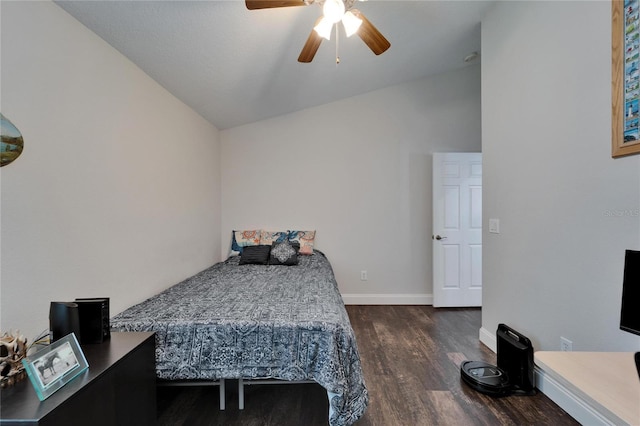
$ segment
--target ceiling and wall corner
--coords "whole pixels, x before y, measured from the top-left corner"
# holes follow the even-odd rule
[[[357,36],[347,39],[343,34],[339,42],[340,66],[335,64],[336,48],[335,37],[330,41],[324,41],[311,65],[297,62],[298,55],[322,10],[318,5],[249,11],[242,1],[56,1],[57,4],[118,50],[169,91],[221,130],[293,112],[386,87],[465,67],[464,56],[480,49],[480,21],[485,12],[495,1],[368,1],[356,5],[391,43],[391,49],[377,57]]]

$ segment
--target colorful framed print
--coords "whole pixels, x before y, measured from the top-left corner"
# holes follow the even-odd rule
[[[76,338],[75,334],[71,333],[55,342],[33,355],[22,361],[31,382],[35,389],[39,399],[43,401],[88,368],[88,364]]]
[[[639,112],[640,90],[640,39],[639,0],[612,0],[612,158],[640,153],[640,116]]]
[[[24,142],[22,135],[12,122],[1,113],[0,114],[0,167],[4,166],[11,163],[23,152]]]

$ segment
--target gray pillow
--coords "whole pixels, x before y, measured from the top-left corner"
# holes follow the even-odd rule
[[[239,265],[250,264],[256,264],[267,265],[269,260],[270,250],[271,252],[271,246],[267,245],[256,245],[254,246],[248,246],[244,247],[240,256]]]

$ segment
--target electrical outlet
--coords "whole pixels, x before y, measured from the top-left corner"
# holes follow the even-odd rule
[[[563,351],[572,351],[572,341],[565,338],[561,336],[560,339],[560,350]]]
[[[363,281],[367,281],[368,279],[368,275],[366,270],[362,270],[361,272],[360,279]]]

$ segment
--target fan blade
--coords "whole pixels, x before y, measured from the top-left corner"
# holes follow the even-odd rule
[[[362,13],[356,9],[351,10],[351,12],[363,21],[357,33],[367,46],[377,55],[379,55],[384,52],[390,47],[390,43]]]
[[[298,6],[304,6],[307,4],[302,0],[245,0],[246,7],[250,10],[285,7]]]
[[[299,56],[298,61],[304,63],[310,63],[313,59],[323,39],[313,28]],[[320,22],[322,18],[319,18],[314,26]]]

